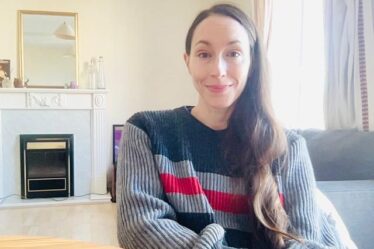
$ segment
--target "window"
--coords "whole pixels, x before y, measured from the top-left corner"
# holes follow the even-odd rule
[[[303,129],[308,128],[324,128],[324,121],[323,106],[325,70],[323,12],[323,0],[310,1],[304,0],[285,0],[283,1],[273,1],[273,8],[272,27],[268,53],[270,65],[272,85],[271,84],[273,102],[274,108],[277,115],[285,127],[290,128],[299,128]]]

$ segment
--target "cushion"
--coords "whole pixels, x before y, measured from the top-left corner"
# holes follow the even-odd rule
[[[316,178],[316,180],[323,181],[359,180],[367,180],[374,179],[374,154],[373,150],[374,146],[374,132],[365,132],[354,130],[322,130],[308,129],[310,130],[296,131],[306,139],[310,156],[313,166]]]

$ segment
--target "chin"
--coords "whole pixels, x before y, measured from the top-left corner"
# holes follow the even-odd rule
[[[224,102],[216,103],[218,102],[213,103],[209,103],[209,106],[214,109],[222,109],[222,110],[231,108],[233,104],[233,102],[229,101],[231,102]]]

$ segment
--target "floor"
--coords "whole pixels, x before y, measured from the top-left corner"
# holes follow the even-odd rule
[[[51,236],[60,238],[78,240],[92,242],[97,244],[106,245],[118,246],[116,234],[116,205],[113,203],[101,203],[99,204],[67,205],[43,207],[11,208],[7,209],[0,209],[0,236],[5,235],[26,235]]]

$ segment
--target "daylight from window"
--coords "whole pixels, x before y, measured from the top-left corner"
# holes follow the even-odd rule
[[[268,52],[271,74],[272,97],[276,114],[285,127],[290,128],[299,128],[301,129],[312,128],[324,129],[323,98],[325,73],[324,50],[323,7],[322,0],[309,1],[291,0],[286,0],[282,1],[274,1],[272,28]]]

